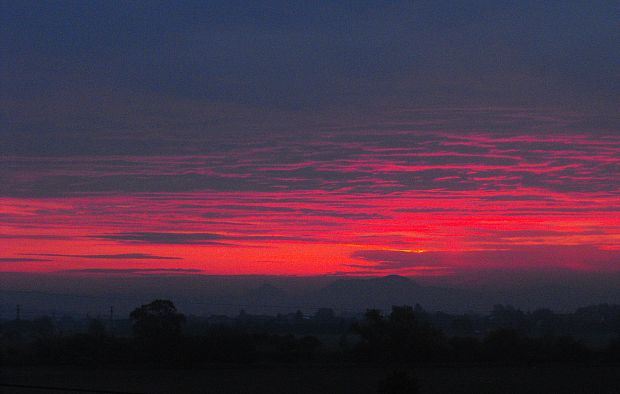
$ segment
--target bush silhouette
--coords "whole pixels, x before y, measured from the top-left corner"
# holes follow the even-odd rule
[[[133,321],[133,329],[134,335],[138,338],[149,340],[167,340],[181,336],[182,325],[185,321],[185,316],[177,312],[176,308],[172,302],[168,300],[155,300],[132,311],[130,317]]]

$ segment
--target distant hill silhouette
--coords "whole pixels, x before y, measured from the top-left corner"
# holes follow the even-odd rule
[[[354,310],[363,310],[367,308],[374,308],[388,310],[394,305],[401,305],[406,304],[411,305],[420,304],[429,309],[443,309],[447,307],[460,309],[469,308],[476,303],[476,293],[469,291],[427,286],[423,286],[409,278],[396,275],[383,276],[385,277],[339,279],[317,291],[307,295],[308,302],[339,308]]]
[[[54,277],[19,275],[0,274],[0,282],[10,284],[16,291],[8,287],[0,289],[0,317],[14,317],[16,304],[22,305],[23,317],[72,313],[79,315],[88,314],[105,318],[112,304],[117,313],[129,313],[135,306],[146,300],[164,296],[175,299],[177,305],[191,315],[216,314],[234,316],[243,308],[247,313],[264,314],[288,313],[300,310],[309,315],[322,307],[342,311],[362,312],[369,308],[388,310],[394,305],[420,305],[428,311],[462,312],[473,311],[486,313],[496,304],[509,304],[527,310],[542,308],[569,311],[584,305],[614,302],[620,298],[620,286],[600,285],[600,281],[581,282],[576,279],[565,283],[550,282],[533,284],[516,275],[506,286],[487,286],[472,284],[460,287],[421,284],[407,277],[395,275],[380,277],[301,277],[297,278],[275,277],[223,277],[212,276],[83,278],[65,283]],[[31,283],[37,283],[40,291],[19,291],[20,287],[28,289]],[[125,289],[123,294],[112,289]],[[614,281],[614,276],[610,275],[610,284]]]
[[[363,278],[349,278],[339,279],[323,287],[298,296],[294,296],[277,287],[270,284],[264,284],[248,291],[236,298],[234,302],[248,306],[249,311],[274,312],[274,307],[285,307],[289,306],[293,309],[322,306],[340,309],[363,311],[367,308],[389,309],[394,305],[428,302],[439,298],[445,299],[446,292],[434,288],[421,286],[411,279],[396,274],[383,277]]]
[[[370,308],[380,308],[397,304],[401,304],[407,301],[411,302],[422,295],[423,291],[422,287],[417,284],[412,280],[398,275],[391,275],[386,277],[353,279],[339,279],[314,293],[310,297],[315,299],[314,301],[322,305],[327,305],[334,304],[334,306],[350,308],[357,308],[360,304]]]
[[[271,284],[263,284],[257,288],[251,289],[246,292],[238,298],[237,302],[242,305],[247,305],[254,309],[264,313],[267,312],[274,313],[273,307],[283,307],[290,306],[294,308],[296,300],[283,290]]]

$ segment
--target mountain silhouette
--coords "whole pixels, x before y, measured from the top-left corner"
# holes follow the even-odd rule
[[[233,297],[233,302],[245,308],[247,312],[251,313],[272,314],[280,312],[292,310],[298,304],[299,300],[289,294],[285,291],[271,284],[265,283],[256,288],[252,288],[234,299]]]
[[[263,284],[257,288],[251,289],[246,292],[243,296],[249,303],[254,304],[278,304],[284,301],[289,297],[288,293],[277,287],[273,285],[269,284]]]
[[[471,311],[487,313],[496,304],[510,304],[523,309],[548,308],[559,311],[567,311],[583,305],[615,302],[619,299],[620,287],[610,285],[618,282],[618,276],[610,275],[605,283],[599,275],[559,283],[556,279],[529,285],[527,278],[514,275],[501,286],[480,286],[473,284],[462,287],[448,286],[444,287],[434,286],[398,275],[379,277],[346,277],[292,278],[263,277],[257,278],[205,276],[162,277],[158,276],[97,278],[86,277],[61,283],[54,277],[34,277],[26,274],[12,274],[2,273],[0,282],[8,285],[0,291],[3,317],[14,316],[15,305],[21,304],[24,316],[55,315],[106,314],[112,304],[119,315],[128,314],[136,305],[145,300],[166,297],[174,299],[177,306],[188,313],[199,315],[214,314],[237,315],[242,308],[248,313],[271,315],[294,312],[299,309],[311,315],[319,308],[331,308],[338,312],[346,311],[361,312],[370,307],[389,311],[393,305],[414,305],[418,302],[425,310],[461,313]],[[19,290],[28,287],[31,282],[40,284],[38,291]]]
[[[382,309],[397,305],[408,303],[416,303],[420,298],[424,298],[424,288],[411,279],[401,276],[393,275],[383,277],[367,278],[339,279],[321,289],[310,296],[318,304],[350,309],[358,309],[362,304],[364,308],[378,308]]]

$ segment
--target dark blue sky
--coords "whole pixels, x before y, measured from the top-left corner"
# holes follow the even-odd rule
[[[579,2],[518,1],[284,2],[224,2],[2,1],[2,93],[5,98],[37,96],[84,88],[117,89],[148,94],[297,110],[376,105],[386,103],[409,105],[466,105],[552,105],[567,104],[593,107],[617,104],[619,91],[619,6],[617,1]]]
[[[347,115],[357,122],[377,125],[382,119],[367,118],[369,113],[384,113],[387,108],[519,107],[576,110],[583,113],[588,131],[618,129],[616,109],[620,96],[619,6],[617,1],[586,2],[509,1],[297,2],[223,2],[2,1],[0,82],[3,104],[0,152],[11,154],[68,154],[79,150],[89,153],[161,152],[161,134],[196,133],[217,136],[226,133],[259,130],[271,133],[281,129],[302,133],[322,128]],[[137,126],[159,128],[146,142],[109,145],[98,136],[124,131],[135,135]],[[459,119],[458,128],[479,127],[478,121]],[[62,146],[47,135],[66,135]]]

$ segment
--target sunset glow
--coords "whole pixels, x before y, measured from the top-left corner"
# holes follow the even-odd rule
[[[367,131],[355,142],[346,133],[326,132],[306,138],[255,139],[227,149],[207,147],[202,154],[109,156],[35,157],[6,156],[2,159],[4,172],[1,228],[3,271],[52,271],[112,273],[129,269],[174,273],[315,275],[322,274],[366,274],[449,275],[477,268],[551,267],[590,271],[614,271],[620,268],[620,217],[617,180],[620,166],[620,138],[611,135],[563,134],[540,137],[528,134],[456,133],[407,130],[387,131]]]

